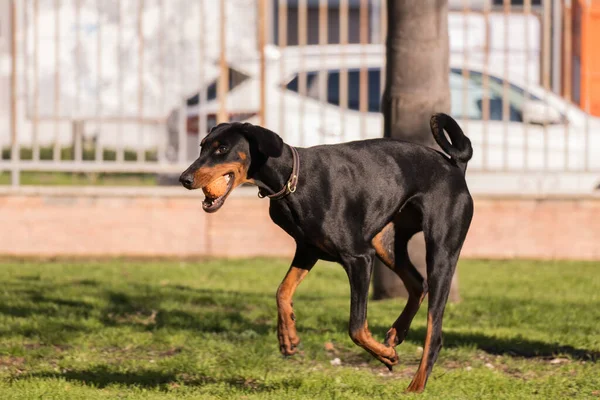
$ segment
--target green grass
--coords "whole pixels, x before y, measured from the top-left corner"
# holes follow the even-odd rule
[[[155,186],[157,183],[156,174],[130,173],[76,173],[54,172],[26,171],[20,173],[21,185],[36,185],[55,186],[59,185],[76,186],[88,185],[109,186]],[[74,160],[74,154],[73,147],[62,147],[60,153],[60,160]],[[53,160],[53,147],[40,147],[40,160]],[[93,146],[82,149],[82,160],[91,161],[95,159],[95,150]],[[33,149],[22,147],[20,151],[20,160],[31,160],[33,156]],[[116,151],[109,149],[103,149],[103,161],[116,161]],[[7,171],[0,171],[0,185],[11,185],[11,174]],[[130,150],[124,150],[123,156],[125,161],[132,162],[137,161],[137,153]],[[156,151],[145,151],[146,161],[157,161]],[[9,160],[11,156],[9,147],[1,150],[3,160]]]
[[[25,171],[20,173],[20,185],[67,186],[85,186],[89,185],[108,186],[152,186],[156,185],[156,175],[152,174],[116,173],[76,173],[54,172]],[[11,185],[11,176],[10,172],[0,172],[0,185]]]
[[[253,399],[365,399],[417,397],[403,393],[417,367],[425,331],[425,306],[417,315],[407,341],[397,348],[401,361],[392,374],[349,340],[347,333],[349,287],[343,270],[335,264],[319,263],[296,292],[295,303],[302,353],[287,359],[277,353],[275,291],[287,268],[287,261],[258,259],[241,261],[175,262],[27,262],[5,261],[0,263],[0,398],[89,399],[117,398],[140,399],[236,398]],[[459,267],[462,302],[449,305],[445,314],[444,347],[425,392],[418,399],[597,398],[600,394],[600,266],[591,263],[493,262],[463,261]],[[401,299],[369,303],[369,326],[380,341],[404,305]],[[340,358],[342,366],[332,366],[330,360]]]

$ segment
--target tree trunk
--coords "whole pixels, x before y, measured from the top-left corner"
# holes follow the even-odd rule
[[[388,32],[386,44],[387,65],[386,70],[386,84],[382,102],[382,109],[384,116],[384,137],[389,137],[406,140],[437,148],[429,126],[429,121],[432,114],[438,112],[450,113],[449,65],[448,8],[447,0],[388,0]],[[408,296],[406,290],[398,276],[377,260],[373,279],[374,299]],[[409,254],[413,263],[422,274],[426,277],[425,248],[423,234],[419,233],[413,237],[409,243]],[[454,276],[449,301],[459,301],[457,280]]]

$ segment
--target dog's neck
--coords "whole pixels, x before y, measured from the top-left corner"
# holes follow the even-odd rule
[[[282,153],[281,157],[269,157],[261,167],[256,172],[253,177],[255,184],[261,189],[263,193],[267,194],[278,193],[287,183],[293,170],[293,156],[292,151],[289,145],[285,144]]]

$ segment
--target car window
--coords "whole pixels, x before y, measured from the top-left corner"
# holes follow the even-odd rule
[[[461,119],[480,120],[482,119],[482,109],[479,105],[479,101],[483,98],[483,91],[481,87],[471,80],[468,79],[466,88],[462,75],[452,72],[449,77],[449,81],[451,98],[451,114],[457,118]],[[465,100],[463,95],[466,89],[468,95]]]
[[[340,70],[329,70],[322,74],[316,71],[305,72],[307,84],[306,93],[299,93],[299,74],[297,74],[290,80],[286,86],[288,90],[304,95],[315,100],[319,100],[319,91],[320,79],[326,79],[327,95],[327,102],[332,105],[340,106]],[[367,107],[369,112],[379,112],[380,108],[380,72],[379,68],[371,68],[367,70],[368,90],[368,103]],[[360,107],[359,86],[360,78],[360,69],[348,69],[348,108],[351,110],[359,111]]]
[[[451,114],[459,119],[483,120],[483,101],[485,93],[483,82],[484,74],[471,70],[465,86],[462,70],[453,68],[450,73],[449,81],[451,96]],[[305,93],[299,93],[298,80],[298,73],[286,85],[286,89],[319,101],[319,79],[326,79],[327,95],[327,102],[332,105],[340,106],[340,70],[329,70],[322,74],[317,71],[305,72],[307,85]],[[489,119],[495,121],[503,121],[503,80],[489,74],[487,93],[489,100]],[[522,113],[525,102],[525,91],[514,84],[509,84],[507,94],[509,121],[519,122],[523,121]],[[381,72],[379,68],[368,68],[368,112],[380,112],[380,104],[381,100],[380,89]],[[359,91],[360,69],[348,69],[348,109],[359,111]],[[528,94],[529,99],[540,101],[538,97]],[[463,96],[466,90],[467,96]]]
[[[249,79],[249,76],[233,68],[229,67],[228,69],[229,79],[229,87],[228,92],[230,92],[248,79]],[[217,98],[217,92],[218,78],[210,82],[210,84],[206,87],[206,100],[209,101],[213,100]],[[187,99],[187,106],[193,106],[198,104],[199,99],[199,95],[198,93],[191,97]]]
[[[484,76],[481,72],[470,71],[466,84],[467,94],[466,99],[464,95],[465,83],[462,74],[462,70],[452,68],[450,75],[450,85],[452,104],[452,114],[461,119],[481,120],[483,117],[483,102],[485,93],[484,86]],[[488,74],[487,94],[489,101],[489,120],[496,121],[502,121],[504,109],[504,81],[497,77]],[[509,83],[507,87],[507,92],[506,99],[508,102],[508,120],[515,122],[523,122],[523,107],[526,102],[525,91],[521,88]],[[540,99],[533,95],[528,94],[528,99],[539,101]]]

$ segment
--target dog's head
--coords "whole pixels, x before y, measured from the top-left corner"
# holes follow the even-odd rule
[[[270,157],[278,157],[282,154],[284,142],[276,133],[264,128],[247,123],[222,123],[213,128],[207,136],[202,140],[200,155],[180,177],[180,181],[184,187],[190,190],[202,188],[206,196],[203,205],[204,211],[211,213],[220,209],[233,189],[245,182],[253,182],[252,176],[266,161]]]

